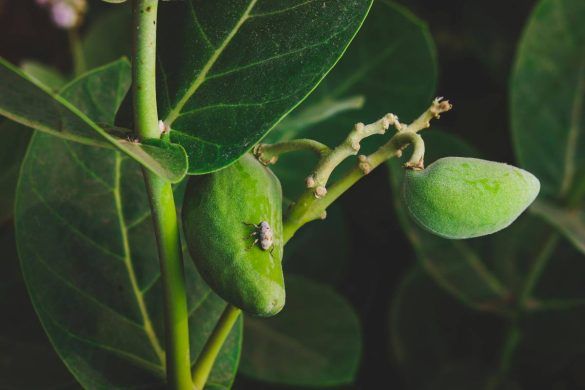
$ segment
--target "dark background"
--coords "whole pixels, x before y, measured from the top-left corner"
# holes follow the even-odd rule
[[[494,0],[490,1],[468,0],[402,0],[403,4],[428,23],[436,43],[439,62],[438,93],[449,97],[457,109],[447,115],[441,120],[440,127],[458,135],[481,151],[492,160],[513,163],[508,111],[508,80],[517,43],[524,24],[534,4],[535,0]],[[357,308],[364,330],[364,353],[356,387],[366,389],[386,388],[385,384],[391,383],[393,389],[405,388],[398,373],[392,369],[388,328],[388,306],[399,281],[414,262],[414,255],[397,222],[391,203],[387,201],[391,196],[384,168],[375,171],[342,197],[341,203],[350,225],[351,249],[351,261],[347,275],[336,287]],[[32,0],[0,0],[0,55],[15,63],[31,59],[49,64],[63,71],[69,71],[71,67],[66,34],[51,25],[45,11],[37,7]],[[500,337],[502,324],[490,317],[469,313],[470,320],[479,327],[491,327],[493,337]],[[263,384],[238,377],[234,388],[268,388]],[[94,17],[106,6],[95,0],[90,2],[89,19]],[[488,349],[490,340],[484,340]]]

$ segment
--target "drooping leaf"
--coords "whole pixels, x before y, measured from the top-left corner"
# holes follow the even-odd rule
[[[519,47],[510,87],[512,128],[515,147],[518,158],[522,167],[534,173],[542,182],[542,195],[551,198],[558,198],[566,200],[585,177],[585,170],[581,169],[585,164],[585,28],[583,22],[585,15],[585,3],[581,0],[543,0],[538,3],[528,22]]]
[[[114,388],[145,385],[161,387],[164,381],[163,296],[154,234],[140,166],[125,155],[111,149],[90,147],[37,132],[31,142],[22,168],[17,195],[16,222],[19,253],[26,283],[36,311],[58,354],[79,382],[85,387]],[[224,302],[211,292],[197,274],[190,260],[186,259],[192,358],[198,355],[225,306]],[[112,95],[109,100],[100,86],[110,84],[103,80],[101,84],[90,76],[86,79],[73,82],[64,92],[75,104],[85,108],[94,121],[111,122],[121,101],[115,90],[107,89]],[[241,333],[241,323],[233,331],[212,374],[211,382],[228,388],[236,371]],[[92,107],[90,100],[100,96],[100,105]]]
[[[66,77],[57,70],[44,64],[34,61],[25,61],[21,64],[21,68],[23,71],[34,79],[45,85],[52,90],[56,92],[60,90],[67,82]]]
[[[354,311],[345,300],[328,287],[301,277],[289,275],[287,279],[287,302],[282,312],[273,318],[265,319],[247,317],[244,323],[245,331],[245,341],[240,369],[245,375],[265,381],[293,386],[338,386],[352,382],[357,370],[361,352],[360,326]]]
[[[395,207],[402,226],[424,268],[434,278],[436,282],[463,302],[475,308],[485,310],[496,310],[507,299],[508,291],[488,267],[483,260],[467,241],[454,241],[441,238],[420,229],[406,213],[406,209],[401,194],[401,182],[405,172],[399,161],[392,160],[388,163],[394,196]],[[439,157],[454,155],[461,156],[472,156],[476,155],[472,148],[454,136],[433,130],[423,134],[426,146],[425,163],[430,163]],[[407,148],[405,155],[409,153]]]
[[[14,198],[19,169],[21,162],[24,157],[27,145],[32,133],[31,129],[10,120],[3,120],[0,126],[0,136],[2,140],[0,144],[0,224],[13,215],[14,203]],[[65,77],[56,70],[43,64],[32,61],[26,61],[21,64],[22,70],[33,78],[47,86],[53,90],[57,91],[66,84]]]
[[[283,117],[303,100],[335,64],[359,28],[371,4],[371,0],[340,1],[336,0],[314,1],[225,0],[209,2],[193,0],[170,2],[160,9],[158,50],[159,56],[159,109],[161,116],[171,128],[171,140],[184,146],[189,156],[189,173],[203,173],[216,170],[234,161],[253,146]]]
[[[140,167],[118,152],[85,146],[61,140],[38,132],[33,138],[23,166],[17,197],[16,223],[20,258],[26,282],[39,318],[57,351],[77,380],[85,387],[101,387],[114,388],[162,384],[164,377],[162,290],[155,239]],[[211,292],[196,272],[190,260],[185,260],[188,285],[192,358],[198,355],[226,304]],[[236,327],[225,348],[219,363],[223,370],[212,375],[211,381],[228,387],[235,372],[239,347],[240,327]]]
[[[0,273],[0,310],[2,314],[2,320],[0,324],[0,388],[8,390],[24,389],[57,388],[62,389],[77,388],[76,383],[52,348],[38,321],[27,294],[20,270],[16,250],[16,244],[12,224],[4,224],[0,229],[0,246],[2,273]],[[35,368],[35,375],[30,375],[31,366]]]
[[[91,145],[108,147],[113,145],[156,174],[172,182],[180,181],[187,170],[187,159],[182,146],[172,144],[167,148],[145,145],[115,138],[90,118],[104,101],[77,101],[80,105],[85,104],[85,108],[92,110],[84,112],[60,95],[55,94],[42,85],[37,84],[20,71],[0,58],[0,83],[3,89],[0,95],[0,113],[14,121],[38,130],[66,139]],[[88,90],[78,93],[85,94],[88,99],[93,95],[99,94],[118,104],[126,94],[131,82],[129,61],[120,60],[102,68],[95,69],[75,80],[62,93],[82,85]]]
[[[437,71],[434,43],[424,23],[403,7],[385,0],[375,2],[364,25],[340,61],[317,89],[299,108],[283,121],[271,135],[271,140],[296,138],[300,136],[318,139],[332,146],[336,145],[346,137],[353,124],[357,122],[369,123],[378,119],[390,111],[399,115],[403,121],[412,120],[425,109],[431,101],[435,90]],[[337,109],[341,113],[321,123],[315,123],[314,115],[308,115],[318,107],[321,113],[327,110],[327,106],[331,110]],[[366,99],[360,106],[348,106],[348,102],[359,98]]]

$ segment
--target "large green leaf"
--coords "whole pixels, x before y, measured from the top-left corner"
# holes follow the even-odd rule
[[[112,388],[161,383],[164,374],[162,292],[155,240],[140,167],[118,152],[84,146],[37,133],[33,138],[23,166],[17,197],[16,217],[19,252],[25,277],[33,303],[46,331],[62,359],[83,386]],[[192,356],[198,355],[225,305],[204,283],[197,274],[190,260],[186,259],[186,276],[188,282]],[[236,327],[219,361],[225,370],[213,374],[211,381],[228,387],[235,372],[239,347],[240,327]]]
[[[585,23],[585,2],[581,0],[542,0],[537,5],[528,22],[519,47],[510,87],[512,128],[515,146],[518,158],[522,167],[532,172],[540,179],[542,187],[541,194],[546,197],[566,199],[585,178],[585,129]]]
[[[357,317],[349,304],[329,287],[298,276],[287,276],[287,303],[281,314],[269,319],[247,317],[245,321],[245,341],[240,369],[245,375],[265,381],[293,386],[336,386],[351,383],[356,375],[361,353],[360,327]]]
[[[16,244],[12,224],[6,224],[0,227],[0,248],[2,273],[0,273],[0,310],[2,317],[0,324],[0,389],[7,390],[22,390],[48,388],[76,388],[76,383],[52,348],[38,321],[27,294],[20,270],[16,250]],[[30,368],[34,366],[35,374],[30,376]]]
[[[108,133],[105,129],[89,118],[110,100],[117,104],[122,101],[128,90],[131,82],[130,65],[128,61],[123,59],[104,67],[92,70],[67,86],[63,96],[54,93],[41,84],[34,81],[4,60],[0,58],[0,83],[3,89],[0,95],[0,114],[26,126],[58,136],[62,138],[87,144],[107,147],[113,145],[153,172],[172,182],[180,181],[185,175],[187,168],[186,154],[181,146],[172,144],[164,145],[155,145],[141,144],[122,139],[118,139]],[[85,94],[88,99],[95,95],[108,100],[78,101],[79,108],[69,102],[66,91],[77,85],[83,85],[86,90]]]
[[[140,166],[125,155],[111,149],[90,147],[37,132],[31,142],[22,168],[17,194],[16,221],[18,247],[25,280],[37,314],[58,353],[75,377],[84,387],[113,388],[148,385],[161,387],[164,380],[163,295],[154,234]],[[202,282],[190,260],[186,259],[192,358],[197,357],[226,304]],[[102,99],[94,109],[87,101],[107,94],[109,82],[75,81],[63,92],[79,107],[87,106],[92,120],[110,122],[122,99]],[[233,331],[212,374],[211,383],[228,388],[236,371],[242,327],[240,323]]]
[[[171,140],[184,146],[189,156],[189,173],[204,173],[218,169],[234,161],[253,146],[282,118],[305,98],[335,64],[361,25],[371,4],[371,0],[326,0],[322,1],[286,0],[222,0],[210,1],[188,0],[183,2],[171,2],[160,7],[158,52],[159,56],[159,110],[166,123],[171,126]]]
[[[271,134],[271,139],[291,139],[300,135],[318,139],[333,146],[344,139],[355,122],[370,122],[378,119],[389,111],[401,116],[404,121],[413,119],[429,105],[435,90],[437,71],[434,45],[426,25],[403,7],[386,0],[375,1],[365,24],[352,43],[343,57],[314,93],[292,114],[279,125],[278,130]],[[327,116],[317,117],[311,114],[317,107],[319,113],[344,111],[325,122],[317,123],[317,119],[328,119]],[[365,98],[365,103],[361,109],[347,103],[360,97]]]

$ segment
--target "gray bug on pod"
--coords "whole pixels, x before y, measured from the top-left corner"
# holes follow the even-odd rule
[[[261,221],[258,225],[254,224],[244,223],[249,226],[253,226],[255,229],[251,234],[255,239],[250,248],[256,244],[259,243],[262,250],[266,251],[270,250],[273,246],[273,233],[272,229],[267,221]]]

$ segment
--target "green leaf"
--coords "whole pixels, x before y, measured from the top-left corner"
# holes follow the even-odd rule
[[[425,24],[403,7],[388,1],[375,1],[365,24],[356,37],[343,57],[314,93],[302,104],[300,108],[284,120],[273,134],[277,138],[292,139],[300,135],[320,140],[332,146],[342,141],[355,122],[368,123],[378,119],[388,112],[392,112],[400,116],[403,121],[413,119],[429,105],[434,94],[437,74],[437,67],[433,41]],[[328,109],[332,111],[344,111],[338,115],[315,126],[315,116],[312,111],[322,112]],[[366,98],[362,108],[355,104],[359,97]],[[347,104],[353,101],[354,106]]]
[[[56,92],[60,90],[67,82],[66,77],[57,70],[44,64],[34,61],[24,61],[21,65],[21,69],[32,78],[43,84],[52,90]]]
[[[585,178],[585,170],[581,169],[585,164],[585,49],[585,3],[581,0],[544,0],[539,2],[530,18],[520,43],[510,86],[512,128],[515,147],[521,166],[535,174],[542,183],[542,196],[567,200],[573,191]]]
[[[71,388],[76,388],[74,380],[52,348],[37,319],[27,294],[20,270],[16,250],[16,244],[12,224],[6,224],[0,227],[0,246],[2,273],[0,273],[0,310],[2,317],[0,324],[0,388],[6,390],[12,389]],[[34,375],[29,374],[34,366]]]
[[[538,200],[531,206],[530,210],[536,215],[541,217],[550,224],[555,227],[569,239],[578,250],[585,254],[585,209],[577,210],[569,210],[558,206],[551,202],[548,202],[544,200]]]
[[[100,121],[105,118],[113,120],[110,116],[112,111],[117,111],[119,105],[129,89],[131,79],[129,62],[123,59],[102,68],[95,69],[75,80],[62,91],[63,96],[55,94],[43,86],[34,82],[27,76],[4,60],[0,58],[0,83],[5,93],[0,94],[0,113],[12,120],[35,129],[73,141],[96,146],[114,146],[134,159],[156,174],[172,182],[180,181],[184,176],[187,169],[186,154],[180,145],[170,145],[166,148],[136,143],[126,140],[118,139],[109,134],[90,117],[100,114],[96,121]],[[76,91],[78,108],[66,99],[73,89]],[[106,113],[99,112],[104,105],[113,102],[117,105]]]
[[[24,126],[8,120],[4,120],[0,125],[0,136],[2,140],[0,143],[0,223],[4,222],[13,215],[15,190],[20,166],[21,162],[24,157],[27,145],[31,135],[31,131]]]
[[[401,189],[404,170],[399,161],[391,160],[388,164],[391,174],[390,176],[394,195],[395,208],[401,224],[425,270],[434,278],[436,282],[467,305],[480,310],[499,310],[501,305],[507,300],[508,290],[486,265],[484,261],[470,245],[468,241],[454,241],[441,238],[420,229],[408,215],[401,194]],[[430,163],[438,158],[452,155],[472,157],[476,154],[472,148],[457,138],[448,134],[434,130],[424,134],[427,152],[425,156],[425,163]],[[410,152],[406,149],[405,156]]]
[[[418,389],[453,390],[486,389],[497,369],[497,362],[490,361],[500,348],[502,323],[492,317],[468,310],[441,289],[420,268],[415,267],[403,280],[394,296],[391,309],[390,323],[391,345],[395,360],[402,373],[408,388]],[[497,389],[508,389],[508,387],[497,387]]]
[[[16,222],[19,253],[26,282],[36,311],[57,352],[82,386],[90,388],[115,388],[161,384],[164,379],[163,296],[154,232],[140,167],[127,157],[118,152],[76,144],[37,132],[32,140],[23,166],[17,194]],[[225,306],[225,302],[213,294],[198,275],[190,259],[185,259],[191,334],[191,351],[193,359],[199,354]],[[233,330],[210,381],[229,387],[236,369],[239,351],[241,324]]]
[[[117,7],[112,7],[103,13],[90,24],[82,39],[82,43],[84,58],[89,69],[105,65],[124,56],[131,56],[132,17],[131,8],[126,5]]]
[[[360,361],[361,345],[359,321],[350,305],[330,288],[301,277],[288,275],[287,280],[287,304],[279,315],[269,319],[247,317],[244,323],[245,333],[245,340],[240,371],[246,375],[260,380],[292,386],[338,386],[353,382]]]
[[[361,25],[371,4],[371,0],[317,1],[217,0],[212,2],[187,0],[182,2],[172,2],[160,8],[158,49],[159,57],[159,110],[166,123],[171,126],[171,140],[184,146],[189,156],[189,173],[203,173],[219,169],[234,161],[251,148],[280,120],[305,98],[335,64]]]

